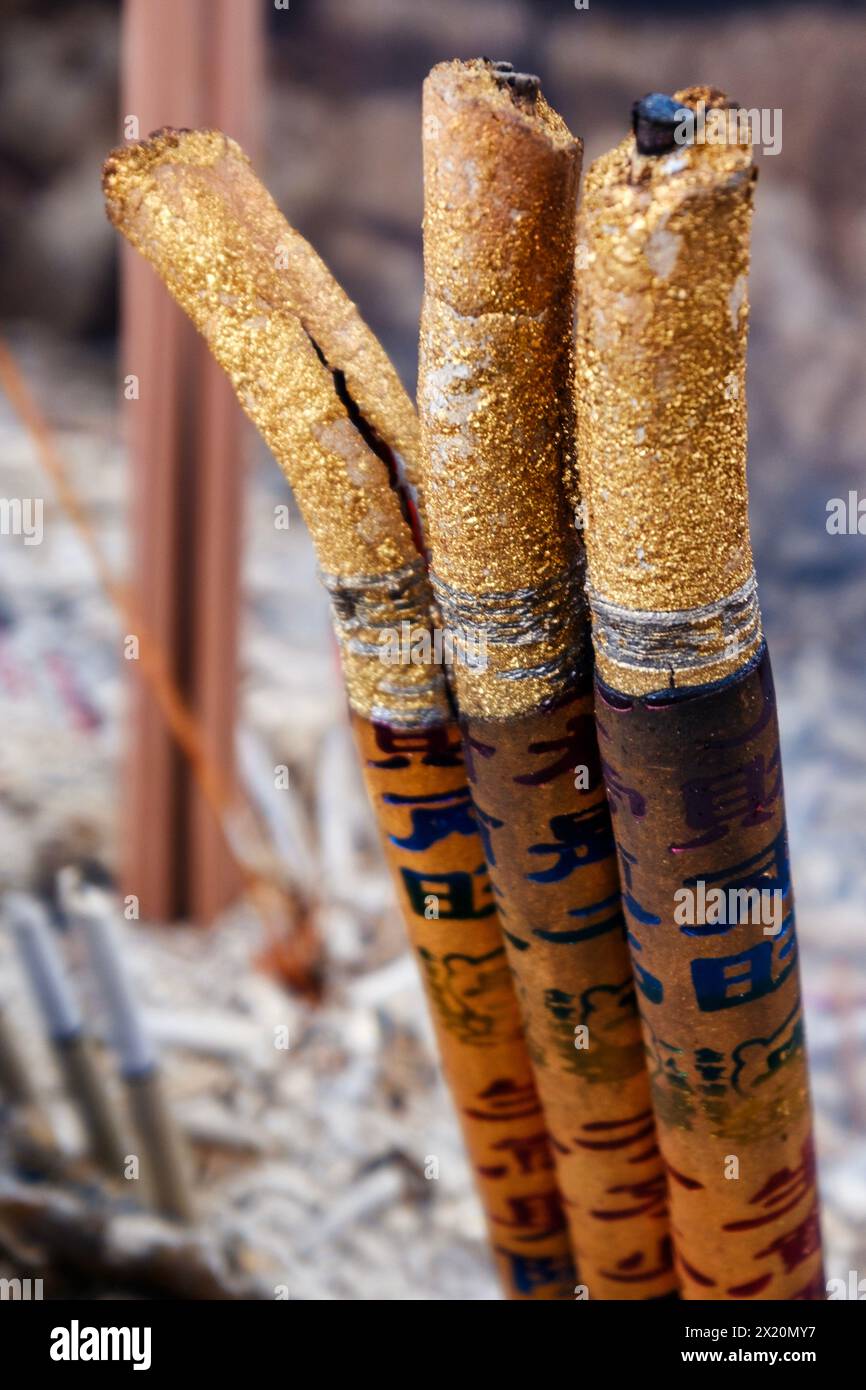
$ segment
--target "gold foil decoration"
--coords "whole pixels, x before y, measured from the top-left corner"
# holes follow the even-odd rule
[[[557,694],[568,677],[580,613],[577,548],[563,493],[562,474],[571,447],[570,344],[573,304],[574,210],[582,147],[538,91],[522,89],[484,60],[436,66],[424,84],[425,290],[420,343],[419,401],[424,451],[424,485],[435,586],[446,626],[450,617],[486,637],[485,664],[455,664],[458,702],[465,713],[498,719],[527,711]]]
[[[174,297],[191,318],[231,380],[243,408],[264,437],[291,486],[327,580],[363,592],[367,580],[394,595],[395,615],[429,628],[432,602],[426,584],[414,612],[407,608],[399,585],[419,558],[385,464],[352,419],[335,372],[344,374],[347,392],[383,443],[412,451],[413,439],[391,365],[311,249],[287,225],[236,144],[217,131],[162,131],[149,140],[115,150],[105,165],[104,186],[109,217],[130,242],[149,259]],[[448,712],[444,678],[432,664],[385,662],[373,643],[348,640],[344,625],[337,624],[351,706],[364,715],[388,713],[396,722],[419,723]]]
[[[726,601],[754,579],[747,515],[745,363],[748,310],[747,281],[754,170],[750,146],[736,143],[678,145],[665,154],[643,156],[631,136],[591,166],[586,179],[578,239],[578,362],[576,388],[580,485],[585,505],[590,600],[631,611],[651,646],[663,651],[666,614],[682,614],[681,628],[704,629],[703,659],[679,669],[675,650],[666,670],[641,665],[639,642],[633,660],[613,651],[604,638],[606,623],[596,621],[596,661],[602,680],[625,693],[640,694],[675,685],[704,684],[743,667],[761,644],[756,600],[749,612],[727,612]],[[690,106],[705,92],[695,88],[676,97]]]

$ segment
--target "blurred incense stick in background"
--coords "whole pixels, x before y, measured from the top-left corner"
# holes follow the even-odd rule
[[[331,600],[355,735],[413,946],[420,958],[446,1073],[464,1130],[506,1293],[515,1298],[569,1298],[574,1276],[544,1125],[532,1078],[442,670],[433,659],[433,606],[408,499],[403,512],[401,474],[412,474],[418,435],[410,405],[378,345],[309,246],[289,229],[237,146],[218,132],[164,132],[148,142],[115,151],[105,165],[105,192],[110,219],[152,263],[201,332],[287,476],[309,530]],[[399,646],[408,630],[422,657],[416,661]]]
[[[154,1197],[156,1209],[169,1218],[190,1222],[194,1216],[188,1153],[165,1096],[157,1054],[145,1024],[123,956],[123,945],[113,919],[116,910],[110,897],[95,887],[81,882],[73,869],[61,871],[59,889],[65,911],[83,935],[109,1023],[110,1038],[117,1057],[134,1123],[144,1151],[138,1174]]]
[[[425,294],[421,332],[419,393],[434,590],[455,650],[455,675],[470,777],[567,1213],[580,1280],[593,1300],[663,1297],[674,1289],[664,1172],[657,1146],[621,906],[616,863],[592,717],[592,670],[579,546],[562,479],[572,452],[572,355],[574,229],[581,146],[540,94],[538,79],[498,62],[443,63],[426,79],[424,96]]]
[[[582,211],[585,268],[580,279],[577,399],[581,482],[586,497],[589,588],[598,674],[598,723],[624,885],[624,899],[653,1079],[655,1112],[669,1176],[677,1264],[683,1295],[691,1300],[824,1298],[800,989],[773,684],[757,600],[747,516],[745,375],[749,241],[755,171],[750,147],[736,137],[688,144],[683,110],[703,99],[720,120],[727,115],[725,99],[712,89],[694,88],[671,99],[656,93],[635,107],[636,132],[589,169]]]
[[[9,1018],[5,999],[0,998],[0,1096],[13,1105],[31,1105],[35,1100],[35,1092],[15,1030]]]
[[[101,1070],[76,997],[67,976],[59,948],[43,909],[32,899],[16,893],[7,893],[4,898],[4,910],[10,921],[19,953],[67,1086],[80,1111],[93,1158],[116,1183],[122,1181],[127,1150],[117,1107]]]

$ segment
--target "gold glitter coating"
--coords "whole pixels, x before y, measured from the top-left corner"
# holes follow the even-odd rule
[[[577,400],[579,473],[585,508],[589,584],[608,603],[648,615],[699,608],[721,601],[748,582],[753,572],[747,513],[745,364],[748,311],[749,238],[755,170],[749,145],[698,143],[655,156],[641,156],[632,135],[592,165],[586,179],[579,230]],[[699,671],[671,669],[662,685],[701,684],[736,671],[747,662],[761,641],[760,623],[746,645],[730,644],[720,628],[718,642]],[[603,680],[626,693],[641,694],[660,687],[658,675],[609,658],[597,642],[596,659]],[[716,106],[725,98],[706,89],[691,89],[676,98],[693,106],[700,96]]]
[[[274,233],[293,236],[234,143],[214,131],[162,132],[147,141],[114,150],[105,165],[104,186],[109,219],[154,266],[178,304],[186,311],[231,380],[242,407],[259,430],[290,483],[312,538],[322,571],[345,580],[389,575],[418,560],[413,540],[385,466],[350,419],[329,368],[321,360],[312,338],[328,361],[325,343],[337,349],[330,366],[344,368],[347,379],[372,357],[356,350],[359,331],[343,295],[344,319],[336,321],[341,294],[311,250],[300,252],[295,272],[288,275],[274,252]],[[341,640],[346,680],[353,708],[368,716],[373,703],[394,709],[401,722],[424,721],[432,708],[448,715],[442,674],[421,665],[386,666],[374,655],[356,652]],[[429,626],[432,603],[427,586],[415,620]],[[386,421],[387,411],[374,416],[373,425]],[[365,409],[376,393],[362,393]]]
[[[419,472],[420,441],[416,411],[385,351],[311,245],[287,222],[240,147],[219,130],[163,131],[150,139],[112,152],[107,162],[104,181],[109,217],[114,220],[114,207],[126,204],[124,215],[129,218],[128,194],[137,200],[147,186],[157,189],[167,216],[174,216],[194,197],[219,199],[225,221],[242,228],[261,296],[275,308],[298,318],[317,345],[331,368],[344,372],[347,388],[368,424],[399,456],[413,485]]]
[[[572,446],[571,355],[575,202],[582,147],[541,96],[517,97],[485,61],[442,63],[425,80],[423,109],[425,293],[420,337],[419,402],[422,423],[423,479],[432,567],[442,587],[484,600],[494,595],[524,610],[524,626],[536,634],[516,645],[489,630],[485,668],[455,665],[458,700],[464,713],[494,718],[523,713],[560,690],[564,653],[579,648],[580,609],[575,601],[569,622],[561,620],[562,579],[577,567],[577,540],[561,477]],[[483,630],[483,601],[476,621]]]

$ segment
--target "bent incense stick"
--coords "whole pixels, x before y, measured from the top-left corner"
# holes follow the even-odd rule
[[[597,711],[608,793],[612,809],[662,1149],[668,1168],[678,1272],[686,1299],[803,1299],[823,1296],[807,1076],[774,692],[756,594],[747,518],[745,372],[749,238],[755,172],[749,147],[734,143],[675,143],[676,109],[702,99],[722,110],[720,94],[695,88],[675,99],[653,96],[635,108],[637,134],[594,163],[587,178],[582,214],[585,271],[581,274],[577,396],[581,477],[587,504],[587,548],[598,679]]]
[[[163,132],[145,143],[116,151],[106,165],[105,188],[110,220],[146,255],[203,335],[289,480],[313,540],[332,610],[359,753],[412,944],[421,963],[445,1072],[458,1110],[506,1291],[512,1298],[563,1298],[572,1296],[573,1270],[547,1140],[509,975],[441,667],[430,661],[432,602],[424,566],[389,474],[392,442],[404,455],[416,448],[417,430],[409,402],[392,403],[399,384],[355,312],[305,244],[289,230],[236,145],[217,132]],[[382,660],[389,647],[380,639],[409,632],[423,659]]]
[[[666,1213],[666,1182],[656,1140],[620,898],[614,846],[595,740],[590,655],[579,551],[561,476],[572,447],[571,358],[575,197],[582,148],[538,92],[538,79],[478,59],[439,65],[424,86],[425,292],[421,331],[420,390],[425,492],[435,592],[455,653],[455,676],[471,782],[558,1172],[581,1282],[592,1299],[640,1299],[669,1295],[675,1285]]]

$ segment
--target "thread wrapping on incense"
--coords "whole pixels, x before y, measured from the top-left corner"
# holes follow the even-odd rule
[[[148,142],[116,151],[106,164],[106,196],[110,219],[153,264],[171,292],[197,325],[287,477],[311,535],[334,615],[357,748],[414,951],[418,956],[437,1034],[442,1065],[459,1115],[506,1293],[514,1299],[572,1298],[574,1274],[552,1159],[530,1067],[442,668],[430,660],[382,660],[388,638],[408,623],[411,631],[433,636],[434,605],[411,526],[387,467],[394,449],[410,456],[417,430],[414,414],[381,350],[308,246],[287,227],[236,145],[218,132],[162,132]]]
[[[704,100],[712,110],[726,106],[721,93],[696,87],[668,99],[658,94],[636,105],[634,136],[594,163],[587,176],[581,218],[577,400],[580,479],[585,499],[590,604],[593,608],[600,744],[623,881],[625,910],[652,1078],[654,1108],[668,1175],[677,1268],[683,1296],[690,1299],[810,1299],[824,1297],[803,1024],[773,682],[758,609],[747,518],[745,374],[749,238],[755,170],[745,143],[676,143],[671,115]]]
[[[574,220],[581,147],[539,92],[538,80],[484,60],[442,64],[432,71],[424,87],[425,277],[419,375],[423,475],[433,586],[445,625],[456,623],[454,675],[472,789],[566,1208],[580,1282],[594,1300],[664,1297],[675,1289],[664,1175],[655,1135],[611,831],[595,738],[583,563],[562,478],[573,448],[572,355]],[[465,660],[467,633],[484,659]]]

